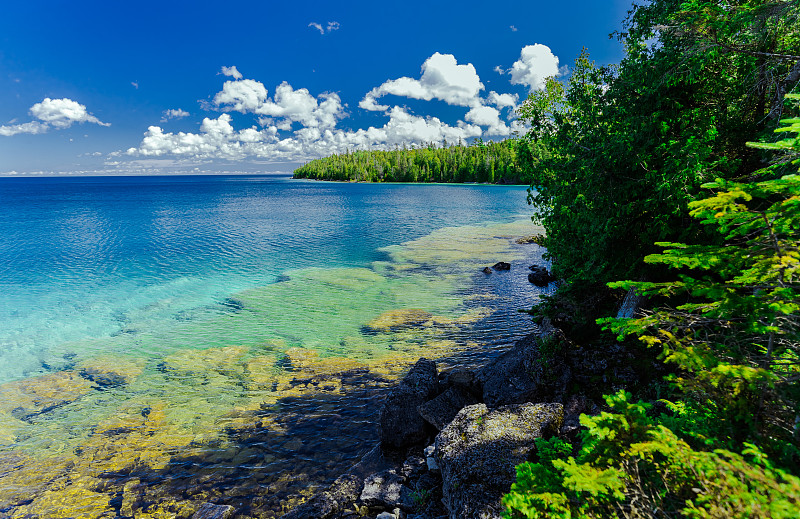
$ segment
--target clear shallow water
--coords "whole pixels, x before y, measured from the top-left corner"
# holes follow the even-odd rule
[[[529,221],[524,188],[518,186],[345,184],[243,176],[34,179],[0,179],[0,427],[0,513],[57,517],[99,517],[113,512],[141,517],[190,517],[193,507],[207,499],[229,499],[243,517],[270,517],[356,460],[376,439],[375,415],[382,388],[419,356],[439,358],[450,364],[481,362],[533,327],[516,309],[529,307],[541,293],[526,281],[525,266],[542,260],[537,245],[514,245],[514,238],[538,232]],[[479,269],[500,260],[512,262],[512,271],[484,276]]]

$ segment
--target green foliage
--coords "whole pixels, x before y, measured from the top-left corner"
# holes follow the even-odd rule
[[[647,263],[665,265],[680,271],[678,280],[655,283],[629,281],[609,284],[618,288],[633,288],[643,295],[664,297],[682,304],[664,307],[638,319],[603,319],[602,323],[620,335],[635,334],[648,345],[661,348],[663,359],[679,367],[679,372],[672,380],[678,390],[702,404],[707,401],[713,402],[720,435],[742,440],[761,436],[765,447],[788,462],[796,456],[798,450],[790,446],[797,437],[795,422],[800,402],[800,341],[800,176],[786,169],[800,158],[800,125],[793,119],[786,119],[780,133],[787,129],[795,135],[776,143],[755,143],[754,147],[784,152],[779,162],[756,173],[754,182],[744,183],[719,179],[703,187],[716,190],[712,195],[690,204],[692,215],[719,233],[720,243],[683,244],[679,243],[659,243],[665,251],[645,257]]]
[[[518,467],[517,482],[504,500],[507,518],[658,517],[727,518],[796,517],[800,498],[800,310],[800,118],[784,116],[784,99],[800,100],[794,91],[800,79],[800,3],[793,1],[652,0],[633,7],[620,38],[626,45],[626,57],[617,68],[596,67],[585,52],[578,58],[571,79],[563,90],[550,81],[546,91],[532,95],[519,112],[534,130],[526,139],[543,145],[550,155],[525,166],[535,174],[530,197],[547,232],[546,243],[557,275],[568,281],[547,304],[547,312],[573,307],[607,282],[612,289],[633,289],[657,307],[630,319],[600,318],[599,323],[619,336],[639,339],[672,368],[666,397],[657,406],[641,402],[625,391],[606,397],[607,411],[593,417],[581,416],[583,430],[580,444],[571,448],[556,438],[538,443],[538,460]],[[763,152],[771,152],[765,168]]]
[[[517,481],[503,500],[506,518],[582,518],[605,517],[786,518],[795,517],[800,501],[800,479],[774,467],[763,453],[753,445],[746,445],[741,454],[722,449],[709,451],[696,450],[660,422],[661,417],[649,418],[649,404],[631,402],[631,395],[622,391],[606,398],[611,411],[593,417],[581,416],[581,422],[586,428],[580,453],[573,459],[570,446],[560,439],[537,440],[538,461],[517,466]]]
[[[569,282],[555,295],[573,307],[615,279],[661,279],[664,269],[637,259],[658,252],[654,243],[712,239],[705,228],[690,216],[689,204],[701,194],[703,184],[719,179],[734,180],[757,168],[758,155],[745,145],[747,140],[773,129],[782,110],[781,98],[800,78],[798,3],[786,1],[736,1],[702,0],[682,1],[652,0],[633,7],[619,36],[626,49],[626,57],[616,67],[597,67],[585,51],[577,59],[566,87],[551,79],[544,90],[533,93],[519,110],[520,118],[531,124],[532,131],[523,139],[548,149],[548,154],[528,163],[521,156],[520,165],[535,176],[529,198],[547,232],[546,244],[556,276]],[[559,310],[551,300],[542,310],[552,315]],[[585,319],[595,320],[589,311]]]
[[[314,160],[295,170],[294,177],[324,180],[348,180],[372,182],[466,182],[527,184],[531,181],[530,175],[518,167],[517,153],[524,155],[527,162],[535,161],[542,153],[539,146],[511,139],[496,143],[477,140],[470,146],[459,145],[439,147],[433,144],[423,148],[359,151]]]

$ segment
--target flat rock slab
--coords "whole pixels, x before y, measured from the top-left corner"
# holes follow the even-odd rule
[[[441,468],[443,483],[443,502],[449,511],[451,519],[485,519],[499,517],[503,509],[500,498],[509,491],[516,478],[516,465],[526,461],[534,445],[534,440],[550,433],[557,433],[563,419],[563,406],[559,404],[539,404],[526,403],[504,406],[490,411],[485,404],[470,405],[462,409],[451,423],[440,432],[435,441],[435,454]]]
[[[191,519],[227,519],[231,517],[235,510],[232,506],[226,505],[217,505],[210,503],[203,503]]]

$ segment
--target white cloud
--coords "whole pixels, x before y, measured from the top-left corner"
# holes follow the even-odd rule
[[[181,109],[169,109],[164,111],[162,117],[161,122],[165,122],[171,119],[178,119],[186,117],[190,115],[189,112],[185,111]]]
[[[223,86],[223,90],[215,95],[212,103],[218,106],[224,106],[225,109],[244,113],[254,111],[268,99],[268,94],[267,90],[262,83],[249,79],[244,79],[233,81],[226,81]]]
[[[80,123],[89,122],[105,126],[110,126],[110,124],[101,122],[94,116],[88,113],[85,106],[67,98],[57,99],[45,98],[42,102],[34,104],[29,111],[31,115],[42,121],[56,128],[67,128],[76,122]]]
[[[240,160],[251,157],[273,160],[305,160],[342,152],[353,149],[386,148],[404,144],[408,145],[447,141],[454,142],[480,136],[483,132],[479,126],[461,122],[455,126],[449,125],[434,117],[424,118],[410,114],[400,107],[394,107],[389,114],[389,121],[380,128],[371,127],[352,131],[333,128],[311,127],[301,128],[288,137],[280,139],[278,126],[271,126],[260,130],[255,127],[237,131],[232,127],[230,114],[222,114],[216,119],[205,118],[198,133],[166,133],[158,126],[149,127],[138,147],[127,150],[126,155],[148,157],[181,156],[199,159],[221,159]]]
[[[516,108],[519,98],[518,94],[507,94],[509,93],[499,94],[494,91],[490,91],[487,97],[487,103],[496,106],[499,110],[507,107],[512,108]]]
[[[503,136],[508,136],[511,132],[508,126],[500,118],[500,111],[494,107],[486,106],[477,106],[472,108],[465,116],[466,120],[480,126],[487,126],[486,135]]]
[[[37,134],[46,132],[49,128],[64,129],[75,123],[89,122],[103,126],[110,126],[110,123],[104,123],[88,112],[85,106],[67,98],[57,99],[45,98],[42,102],[34,104],[28,112],[38,120],[22,124],[0,126],[0,135],[9,136],[22,133]]]
[[[45,124],[36,121],[28,122],[29,123],[0,126],[0,136],[10,136],[23,133],[34,134],[38,134],[46,132],[49,127]]]
[[[510,29],[513,32],[517,32],[518,30],[518,28],[513,25],[512,26],[511,24]]]
[[[243,75],[239,72],[236,66],[226,67],[228,66],[222,66],[221,73],[226,76],[232,77],[235,79],[242,79]]]
[[[134,88],[138,90],[139,86],[139,83],[137,82],[131,82],[131,84]]]
[[[510,71],[512,84],[520,84],[528,86],[531,91],[544,88],[546,78],[560,75],[558,64],[559,60],[546,45],[538,44],[525,46],[521,52],[519,60],[514,63]]]
[[[460,66],[453,55],[447,54],[441,54],[437,52],[424,62],[421,69],[422,73],[419,80],[405,77],[387,81],[378,87],[372,89],[359,104],[361,108],[369,110],[386,110],[385,105],[378,105],[376,100],[385,95],[389,94],[417,99],[427,100],[438,99],[452,105],[465,106],[472,106],[479,103],[478,98],[479,93],[484,87],[473,65],[469,63]]]
[[[340,23],[336,21],[329,21],[325,27],[321,24],[316,22],[312,22],[308,24],[308,26],[317,30],[323,35],[327,32],[329,33],[336,30],[340,30]]]
[[[265,125],[276,123],[280,129],[289,130],[293,122],[297,122],[307,127],[334,127],[338,119],[345,117],[341,100],[336,93],[324,93],[315,98],[306,88],[295,89],[285,81],[276,88],[274,99],[270,99],[267,90],[262,83],[248,79],[235,81],[227,81],[223,86],[223,90],[215,95],[212,103],[224,111],[237,111],[243,113],[252,113],[262,116],[261,122]]]
[[[498,73],[502,75],[506,73],[507,71],[499,66],[495,66],[493,70]]]

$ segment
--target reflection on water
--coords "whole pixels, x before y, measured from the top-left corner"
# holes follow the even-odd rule
[[[189,517],[205,502],[233,505],[238,517],[276,517],[348,468],[378,441],[377,414],[386,387],[421,356],[439,359],[443,366],[482,363],[534,327],[517,309],[530,307],[542,293],[527,281],[527,265],[541,262],[541,249],[535,245],[516,245],[513,239],[537,232],[528,219],[505,224],[449,227],[401,244],[384,247],[384,258],[362,267],[303,267],[287,271],[281,281],[237,292],[213,304],[176,310],[171,326],[148,326],[148,316],[174,304],[169,297],[153,297],[154,308],[133,309],[116,316],[120,327],[112,334],[64,342],[46,350],[43,375],[0,384],[0,517]],[[500,260],[512,263],[511,271],[484,275],[479,269]]]

